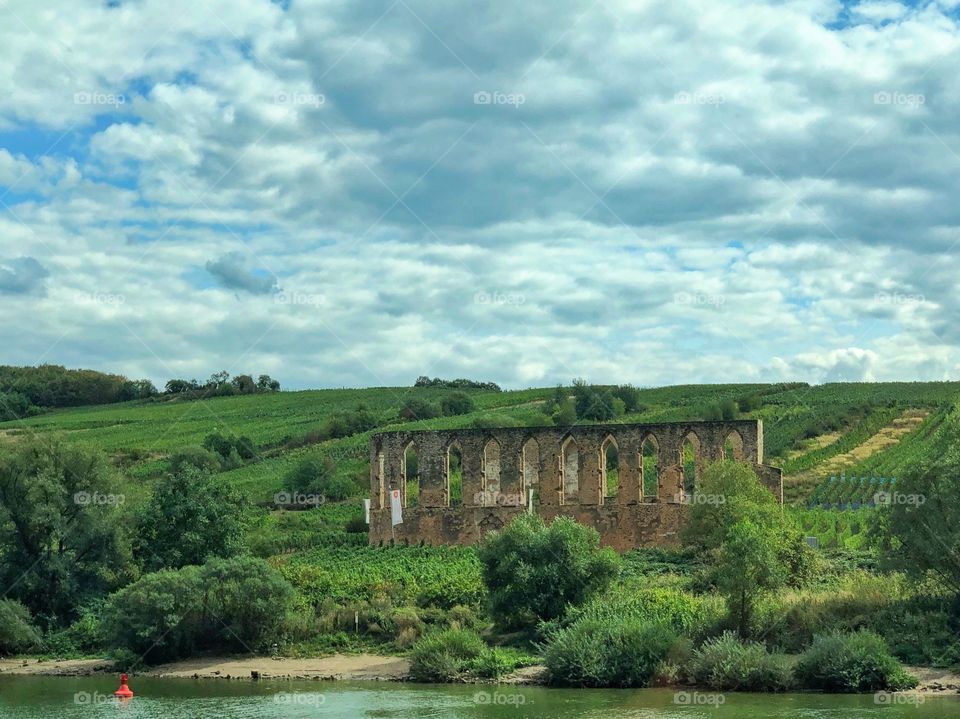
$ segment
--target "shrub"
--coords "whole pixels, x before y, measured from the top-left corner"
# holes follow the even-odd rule
[[[428,401],[416,398],[408,398],[403,404],[399,412],[399,416],[403,419],[409,421],[413,421],[436,418],[440,415],[440,409],[435,405]]]
[[[192,468],[205,472],[215,473],[221,470],[221,461],[219,455],[202,447],[186,447],[173,454],[170,458],[170,472],[175,475],[179,475]]]
[[[586,687],[639,687],[648,686],[655,672],[677,640],[677,634],[664,623],[647,623],[631,618],[612,619],[604,621],[586,617],[552,633],[544,650],[544,662],[549,671],[551,684]]]
[[[159,481],[155,486],[149,502],[136,511],[136,534],[133,544],[134,555],[144,570],[151,571],[202,563],[212,556],[231,556],[241,552],[243,545],[245,504],[242,496],[223,478],[190,468]]]
[[[192,566],[147,574],[110,597],[104,613],[103,630],[108,644],[140,656],[148,663],[157,663],[191,655],[198,649],[217,651],[261,650],[280,634],[293,601],[293,588],[266,562],[248,557],[238,557],[231,559],[214,559],[202,567]]]
[[[448,629],[426,635],[414,644],[411,654],[410,676],[416,681],[423,682],[451,682],[458,678],[486,649],[484,643],[475,632],[462,629]]]
[[[467,394],[463,392],[453,392],[443,397],[441,401],[441,411],[444,416],[452,416],[466,414],[473,411],[475,406],[472,398]]]
[[[514,649],[508,649],[495,647],[485,649],[470,665],[471,671],[478,677],[490,679],[498,679],[511,673],[521,666],[528,666],[531,662],[531,658]]]
[[[348,533],[368,533],[368,524],[363,516],[357,516],[349,519],[344,526],[344,531]]]
[[[688,673],[692,681],[698,685],[717,690],[752,691],[784,691],[791,686],[791,672],[788,659],[784,655],[772,654],[760,643],[742,641],[732,632],[725,632],[719,637],[708,640],[698,649],[694,651],[688,665]]]
[[[336,464],[328,457],[307,457],[300,461],[287,475],[284,481],[285,488],[294,493],[323,496],[326,500],[335,501],[345,500],[356,494],[359,488],[357,484],[350,476],[336,475]]]
[[[596,530],[565,517],[557,518],[548,527],[538,515],[522,515],[501,531],[488,535],[479,547],[478,554],[483,570],[483,578],[489,592],[491,613],[504,627],[528,627],[563,616],[568,607],[582,604],[605,590],[619,574],[621,564],[619,557],[611,548],[599,548],[599,535]]]
[[[39,645],[40,639],[39,633],[32,623],[30,612],[23,604],[14,600],[6,599],[0,599],[0,655],[21,653],[33,649]]]
[[[804,688],[841,693],[862,692],[872,692],[884,690],[896,691],[916,686],[917,680],[905,671],[898,661],[891,655],[887,646],[881,637],[869,631],[862,630],[855,633],[845,634],[838,632],[817,636],[808,650],[802,655],[795,668],[798,684]]]

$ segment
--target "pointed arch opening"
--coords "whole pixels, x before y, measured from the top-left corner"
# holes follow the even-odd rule
[[[691,431],[684,437],[681,447],[681,462],[683,482],[683,492],[686,497],[692,496],[696,490],[700,480],[701,456],[701,443],[695,432]]]
[[[576,504],[579,500],[579,447],[573,437],[569,437],[562,443],[560,456],[561,462],[562,493],[561,504]]]
[[[482,461],[483,491],[485,495],[484,504],[496,504],[501,487],[501,448],[498,441],[490,438],[484,447]]]
[[[415,507],[419,505],[420,489],[419,452],[415,442],[411,440],[405,447],[402,457],[402,481],[403,507]]]
[[[641,445],[640,460],[642,493],[645,501],[655,501],[659,493],[659,443],[655,436],[651,434],[645,437]]]
[[[601,444],[600,453],[600,491],[599,495],[601,503],[607,500],[615,500],[619,491],[619,449],[614,436],[608,435]]]
[[[539,504],[540,464],[540,450],[538,441],[531,437],[521,447],[521,489],[534,505]]]
[[[725,459],[741,462],[745,460],[744,443],[742,436],[737,430],[733,430],[727,436],[724,442],[722,457]]]
[[[462,448],[459,442],[455,440],[448,446],[445,458],[445,487],[449,506],[461,506],[463,503]]]

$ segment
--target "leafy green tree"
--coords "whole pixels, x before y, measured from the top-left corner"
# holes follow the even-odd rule
[[[246,374],[233,377],[231,383],[237,390],[240,394],[253,394],[257,392],[257,384],[251,376]]]
[[[575,400],[577,418],[596,421],[606,421],[615,418],[614,396],[608,388],[591,386],[581,379],[575,379],[573,385],[573,392]]]
[[[175,475],[183,474],[190,468],[204,472],[213,473],[220,471],[222,463],[220,456],[216,453],[203,447],[191,447],[187,446],[177,451],[170,458],[170,472]]]
[[[552,415],[552,420],[556,426],[571,426],[577,423],[577,414],[574,400],[566,399]]]
[[[539,622],[560,618],[570,606],[578,606],[607,589],[618,576],[621,568],[620,557],[610,548],[600,548],[598,531],[565,517],[556,518],[548,527],[538,515],[521,515],[502,530],[488,535],[481,544],[478,551],[493,617],[503,626],[513,628],[532,626]]]
[[[641,400],[640,390],[631,384],[617,386],[613,391],[615,397],[623,401],[625,411],[630,413],[641,411],[643,407]]]
[[[87,449],[35,441],[16,446],[0,459],[0,583],[9,598],[20,600],[45,624],[60,624],[73,617],[79,605],[104,594],[126,581],[131,568],[128,544],[124,536],[118,508],[125,500],[102,454]]]
[[[157,663],[191,655],[198,651],[241,652],[264,651],[269,643],[279,638],[280,631],[293,605],[294,589],[276,570],[263,560],[243,556],[228,559],[214,558],[202,566],[191,566],[147,574],[110,597],[104,612],[103,631],[108,644],[123,649],[133,658],[140,658],[147,663]]]
[[[347,499],[356,494],[358,488],[355,482],[349,477],[337,475],[335,463],[328,457],[319,457],[313,456],[302,459],[287,475],[284,481],[284,487],[292,493],[319,496],[331,501],[339,501]],[[408,473],[412,469],[408,466]]]
[[[37,629],[33,626],[29,610],[22,603],[9,599],[0,599],[0,655],[6,655],[26,652],[39,646],[41,637]]]
[[[906,471],[895,485],[895,491],[885,496],[891,501],[882,507],[882,523],[889,528],[889,537],[885,538],[885,556],[893,566],[920,577],[931,573],[955,594],[960,594],[960,446],[955,441],[960,432],[960,421],[951,418],[943,426],[938,437],[944,449],[943,454],[935,458],[921,461]]]
[[[749,518],[745,518],[730,527],[720,550],[716,572],[718,588],[726,599],[729,614],[739,635],[745,638],[750,635],[752,621],[757,601],[767,593],[784,585],[787,579],[787,568],[778,551],[778,543],[783,535],[776,528],[756,523]]]
[[[405,400],[399,412],[400,417],[405,420],[412,421],[435,418],[441,415],[438,407],[428,401],[414,397]]]
[[[720,403],[720,413],[723,420],[728,421],[736,419],[738,410],[737,403],[732,399],[727,399]]]
[[[237,554],[243,550],[244,519],[246,507],[242,496],[223,479],[189,467],[183,472],[169,476],[155,485],[150,500],[137,512],[134,554],[141,567],[146,571],[200,564],[211,557],[229,557]]]
[[[443,397],[441,401],[441,409],[443,416],[452,416],[466,414],[473,411],[475,407],[473,399],[469,395],[464,392],[453,392]]]

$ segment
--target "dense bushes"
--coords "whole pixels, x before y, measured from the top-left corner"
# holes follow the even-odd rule
[[[148,574],[111,596],[105,611],[103,623],[104,636],[109,646],[121,649],[152,664],[189,656],[198,650],[225,651],[261,651],[276,638],[292,605],[294,593],[292,587],[264,561],[247,557],[215,559],[200,567],[192,566]]]
[[[479,547],[478,555],[483,568],[483,578],[488,590],[491,614],[502,626],[512,628],[531,627],[540,621],[548,621],[562,616],[570,605],[577,606],[605,590],[619,574],[621,564],[619,556],[610,548],[599,548],[599,535],[596,530],[565,517],[556,518],[548,527],[538,515],[522,515],[502,530],[489,535]]]
[[[648,685],[656,670],[678,639],[673,629],[663,623],[648,623],[632,617],[611,617],[606,619],[584,618],[552,633],[545,648],[544,661],[549,671],[551,683],[569,686],[596,687],[642,687]]]
[[[241,552],[243,545],[245,503],[241,495],[227,482],[220,477],[188,468],[181,473],[169,476],[156,484],[149,501],[136,512],[136,534],[133,541],[134,555],[141,567],[147,571],[202,563],[212,556],[231,556]]]
[[[348,476],[344,476],[336,474],[336,465],[330,458],[313,456],[302,459],[284,478],[284,487],[293,494],[312,495],[325,501],[341,501],[356,495],[360,489],[357,483]]]
[[[426,635],[414,645],[411,654],[410,674],[415,681],[426,682],[451,682],[457,678],[479,657],[486,651],[485,644],[475,632],[464,629],[449,629]]]
[[[900,664],[890,653],[882,638],[872,632],[860,631],[852,634],[833,633],[816,637],[810,648],[802,655],[795,668],[797,681],[802,687],[830,692],[871,692],[885,690],[896,691],[916,686],[916,679],[907,673]]]
[[[697,685],[717,690],[750,691],[783,691],[789,688],[792,682],[789,660],[783,655],[769,653],[764,645],[754,642],[744,642],[731,632],[726,632],[719,637],[707,640],[701,647],[693,652],[687,671],[690,679]]]
[[[0,599],[0,656],[25,652],[38,646],[40,642],[40,635],[32,624],[29,610],[22,604],[16,601],[7,599]]]

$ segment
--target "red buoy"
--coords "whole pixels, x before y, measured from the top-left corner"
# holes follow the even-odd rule
[[[121,685],[114,695],[119,698],[131,698],[135,695],[128,686],[128,675],[124,673],[121,676]]]

